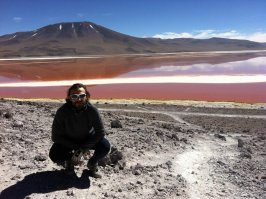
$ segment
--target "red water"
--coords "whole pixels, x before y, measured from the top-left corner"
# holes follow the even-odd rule
[[[82,79],[91,79],[124,77],[137,75],[144,76],[149,76],[154,69],[163,66],[175,67],[175,73],[183,73],[186,66],[192,70],[187,72],[196,72],[192,64],[207,64],[207,71],[197,71],[206,74],[216,64],[231,62],[218,69],[226,70],[228,74],[227,66],[232,65],[233,62],[244,60],[258,56],[257,54],[248,54],[210,54],[192,54],[171,55],[163,56],[125,56],[83,59],[34,60],[26,60],[0,61],[0,97],[35,98],[65,98],[67,87],[58,86],[46,87],[17,87],[11,88],[1,87],[1,83],[18,82],[37,81],[68,80],[79,79],[78,81],[82,83]],[[106,99],[117,98],[130,99],[128,98],[143,99],[172,100],[195,100],[218,101],[228,101],[254,103],[266,103],[266,83],[219,84],[169,83],[124,84],[111,84],[92,86],[87,86],[94,99],[104,98]],[[255,74],[265,74],[265,67],[259,66],[254,67],[251,62],[251,66],[244,64],[250,74],[252,72],[250,68],[254,68]],[[234,73],[243,75],[245,71],[239,73],[238,69],[243,70],[242,66],[236,69]],[[182,70],[177,70],[179,66],[184,66]],[[197,70],[201,70],[201,65],[196,67]],[[224,71],[216,71],[218,75]],[[210,71],[210,75],[215,73],[215,71]],[[171,75],[168,70],[166,74]]]
[[[257,103],[266,103],[266,83],[254,83],[252,84],[127,84],[119,85],[121,84],[108,85],[88,86],[88,90],[89,90],[93,99],[98,99],[102,98],[107,99],[146,99],[169,100],[192,100],[215,101],[229,101],[234,102]],[[2,97],[34,98],[65,98],[68,87],[40,87],[38,88],[24,87],[18,88],[0,88]]]

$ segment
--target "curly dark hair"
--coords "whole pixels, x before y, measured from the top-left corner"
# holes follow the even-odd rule
[[[81,83],[76,83],[74,84],[69,88],[67,92],[67,96],[66,100],[67,102],[71,101],[67,98],[69,97],[72,90],[76,90],[80,88],[84,88],[87,98],[91,97],[90,96],[90,94],[86,87],[86,86]]]

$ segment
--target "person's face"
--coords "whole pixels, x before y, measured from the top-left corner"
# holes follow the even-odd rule
[[[87,99],[86,93],[84,88],[79,88],[75,90],[71,90],[70,93],[70,94],[69,98],[73,105],[74,106],[79,109],[80,108],[82,108],[85,103],[86,103]]]

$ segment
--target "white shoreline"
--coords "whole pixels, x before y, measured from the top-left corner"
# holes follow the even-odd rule
[[[8,58],[0,58],[0,61],[27,60],[47,60],[66,59],[78,59],[99,58],[109,57],[128,56],[144,56],[163,55],[172,55],[191,54],[204,54],[202,55],[211,54],[227,54],[246,53],[253,53],[266,52],[266,50],[244,50],[240,51],[205,51],[197,52],[199,51],[191,52],[184,52],[164,53],[143,53],[137,54],[122,54],[102,55],[94,55],[74,56],[60,56],[40,57],[28,57]]]
[[[127,99],[90,99],[93,105],[97,103],[102,104],[133,104],[131,105],[138,104],[143,104],[164,105],[175,105],[188,106],[197,107],[216,108],[226,108],[257,109],[266,109],[266,103],[243,103],[239,102],[211,101],[207,101],[185,100],[163,100],[141,99],[136,99],[131,98]],[[45,102],[50,103],[48,102],[64,103],[65,99],[61,98],[56,99],[48,98],[24,98],[8,97],[2,98],[6,100],[17,101],[24,101],[41,102]]]

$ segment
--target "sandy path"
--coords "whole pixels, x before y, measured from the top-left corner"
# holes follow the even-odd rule
[[[217,177],[213,172],[212,164],[209,164],[210,161],[225,158],[224,154],[233,158],[239,154],[229,148],[237,145],[237,141],[233,138],[227,139],[227,142],[220,142],[214,139],[209,135],[205,135],[204,138],[199,139],[196,145],[193,150],[188,150],[181,154],[177,155],[175,162],[176,168],[175,166],[176,172],[180,173],[186,180],[188,184],[188,192],[191,199],[208,198],[223,198],[224,196],[220,191],[226,187],[221,188],[219,184],[213,182]],[[231,183],[226,186],[231,188],[234,187]]]
[[[180,154],[177,154],[173,162],[174,172],[176,175],[180,175],[187,181],[188,193],[190,199],[198,199],[225,198],[226,196],[225,190],[231,191],[232,196],[235,189],[239,192],[246,192],[231,182],[221,178],[221,177],[214,172],[215,168],[212,166],[219,160],[227,161],[228,159],[232,160],[236,160],[240,153],[237,149],[237,138],[242,135],[238,134],[231,134],[231,136],[226,138],[226,141],[222,141],[214,137],[213,133],[207,133],[202,136],[197,137],[197,140],[194,146]],[[200,126],[192,124],[182,119],[181,116],[206,116],[228,118],[247,118],[266,119],[266,115],[256,115],[234,114],[217,114],[213,113],[187,112],[189,108],[184,111],[186,112],[170,112],[151,110],[139,106],[140,110],[101,109],[101,111],[112,111],[135,112],[144,113],[163,114],[171,117],[178,122],[186,125],[192,129],[198,129],[205,130]],[[233,197],[236,198],[244,198],[240,195]]]
[[[207,116],[218,117],[237,118],[249,118],[262,119],[266,119],[266,115],[256,115],[252,114],[248,115],[244,114],[220,114],[210,113],[192,112],[171,112],[151,110],[147,109],[148,108],[138,107],[142,110],[119,109],[105,108],[99,108],[99,110],[104,111],[114,111],[131,112],[148,113],[159,114],[163,114],[168,115],[172,117],[179,122],[183,122],[187,123],[187,122],[181,119],[180,116]]]

